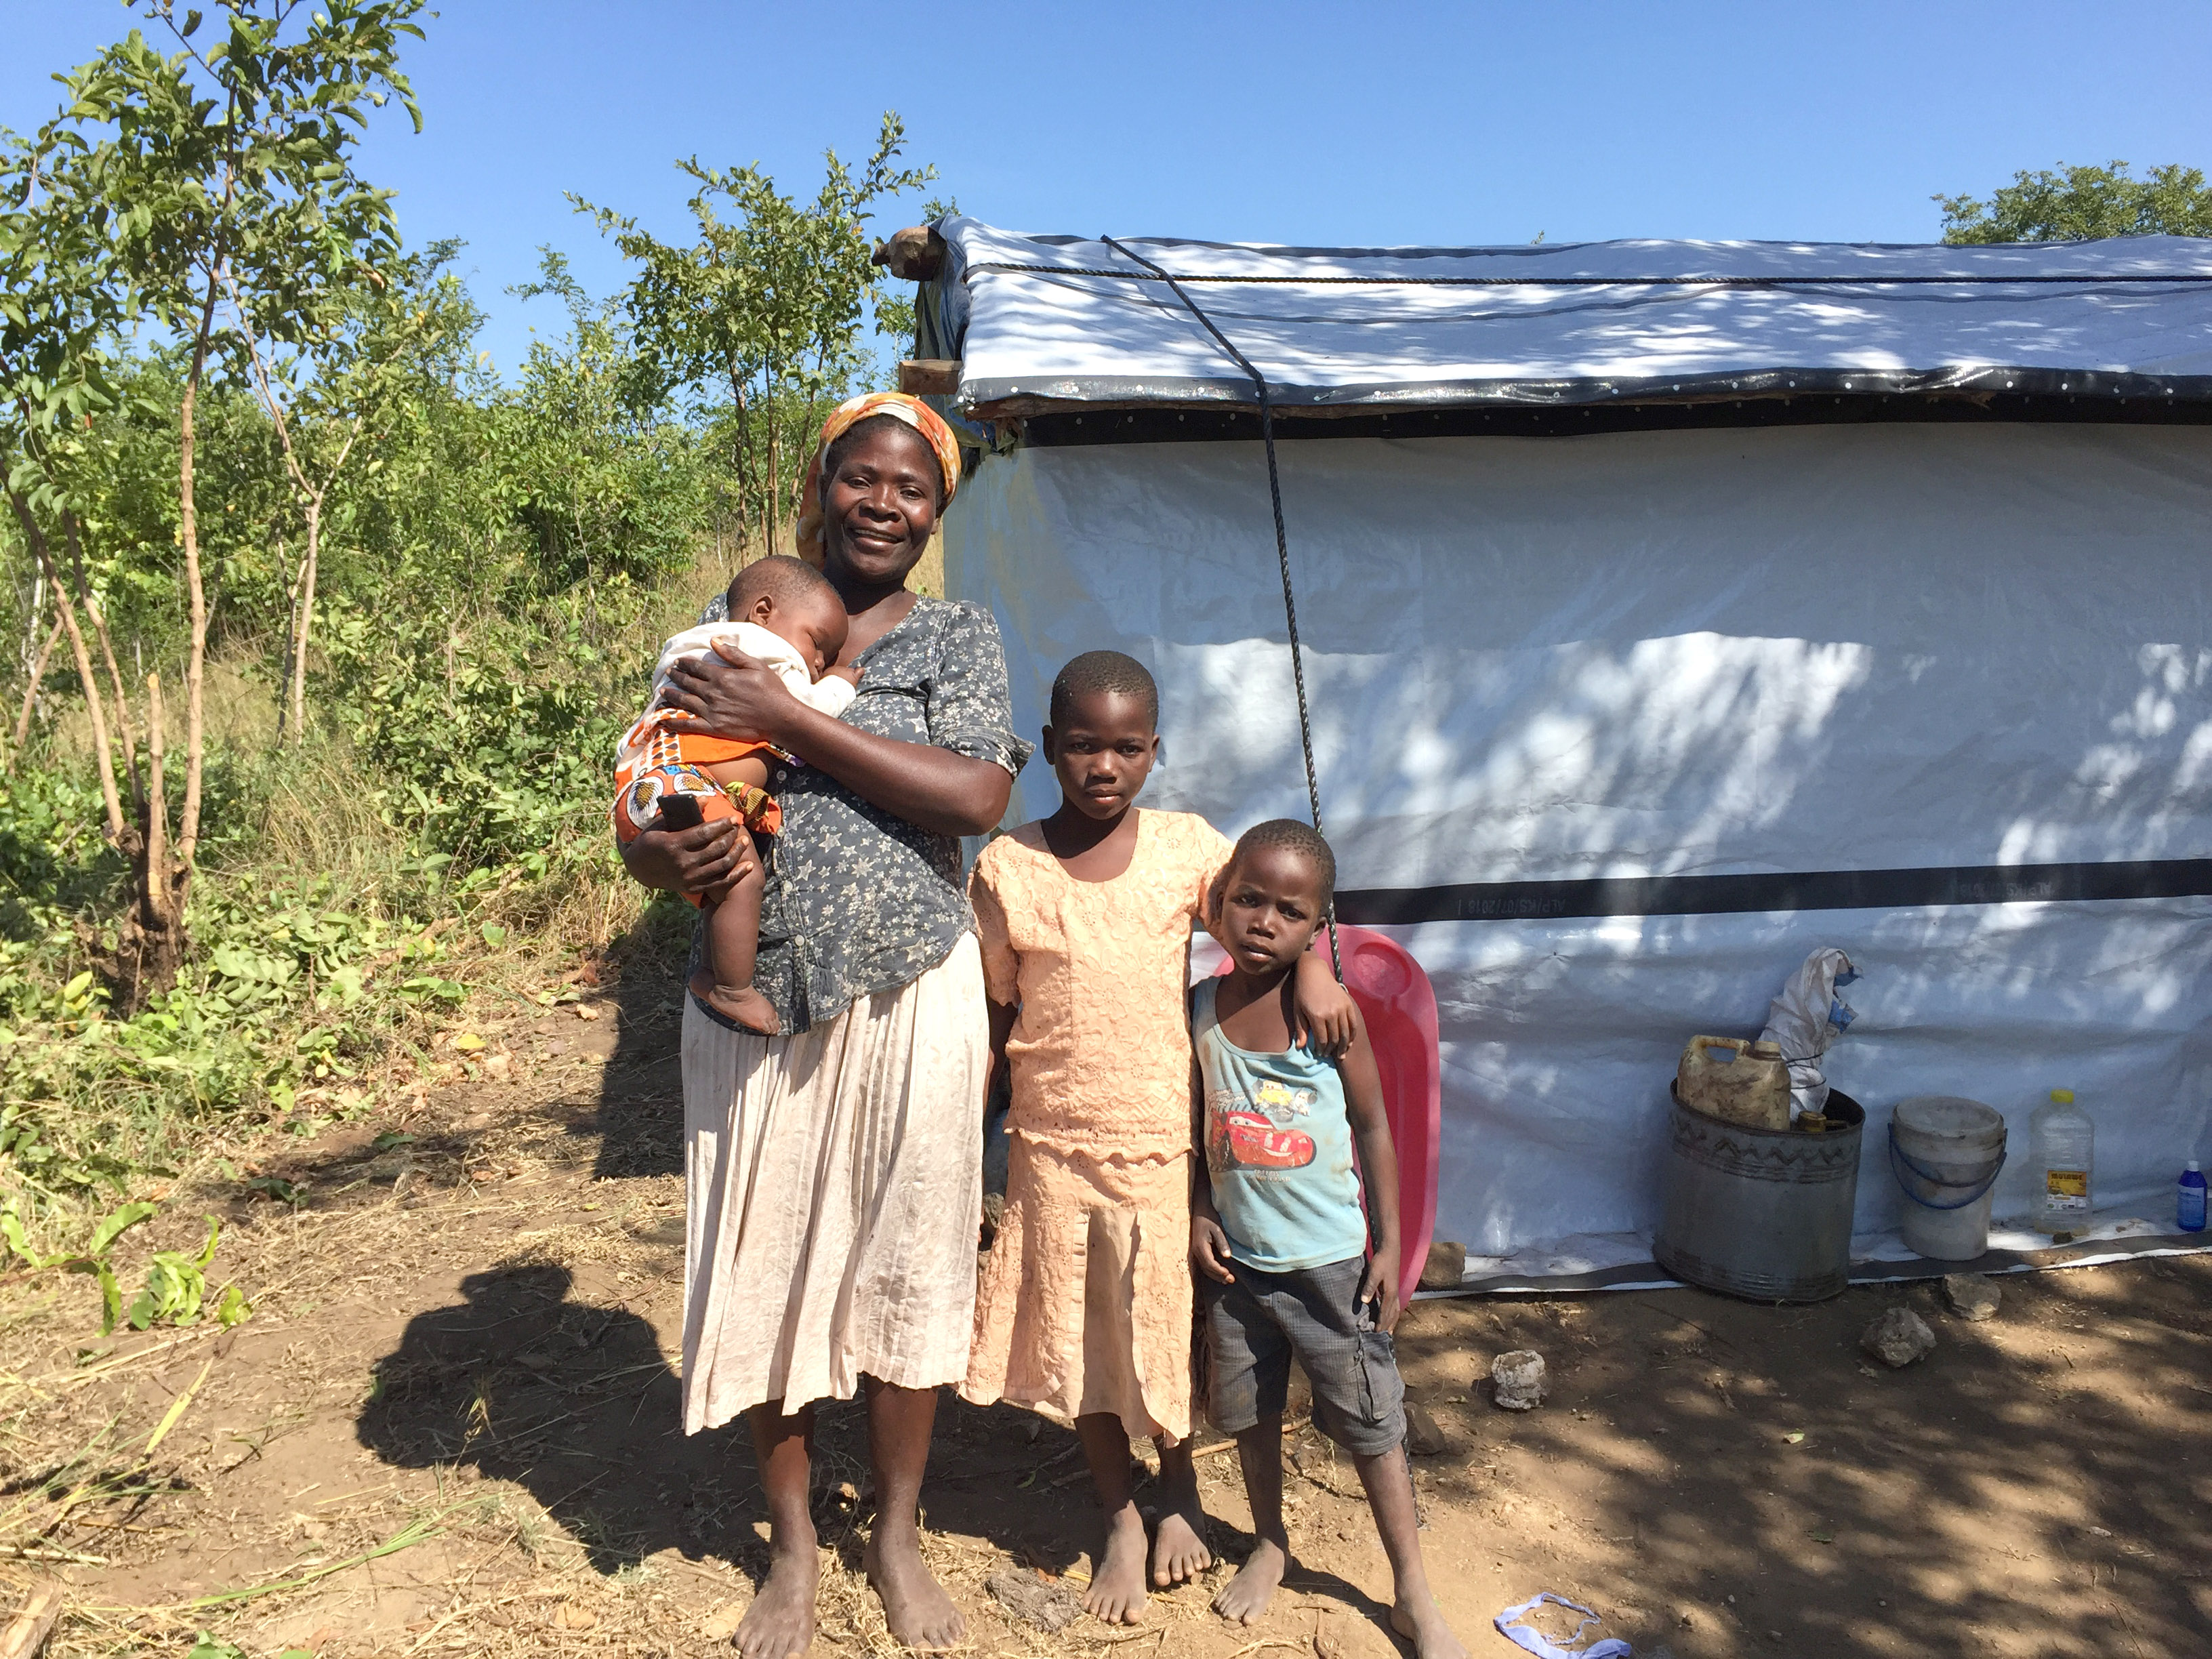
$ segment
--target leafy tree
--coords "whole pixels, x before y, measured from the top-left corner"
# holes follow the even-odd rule
[[[136,771],[125,699],[103,616],[87,587],[76,522],[54,469],[56,440],[112,403],[109,374],[121,319],[109,248],[100,229],[106,207],[89,193],[83,173],[84,146],[76,135],[52,125],[33,143],[0,134],[0,469],[9,507],[54,603],[58,626],[70,639],[92,727],[108,841],[120,844],[125,834],[101,692],[76,613],[81,606],[96,628],[129,765]],[[47,528],[57,511],[67,533],[75,595],[58,573]]]
[[[305,682],[319,568],[325,509],[367,432],[374,450],[420,368],[443,361],[473,332],[477,315],[454,279],[437,274],[459,246],[447,243],[427,254],[362,267],[356,280],[343,283],[302,331],[289,356],[264,350],[248,297],[233,283],[232,298],[254,386],[279,443],[286,472],[304,520],[305,545],[299,564],[288,574],[287,696],[279,710],[280,741],[288,716],[296,741],[305,739]]]
[[[519,518],[535,540],[542,587],[554,591],[580,584],[593,601],[606,581],[635,582],[688,562],[702,513],[692,434],[664,416],[666,405],[654,378],[641,362],[616,302],[593,302],[571,275],[563,255],[542,250],[541,280],[513,290],[521,297],[556,296],[568,312],[569,331],[561,342],[534,341],[501,426]]]
[[[733,418],[735,468],[749,507],[758,513],[763,547],[775,546],[775,526],[788,514],[805,433],[826,395],[842,390],[863,360],[858,343],[866,311],[887,299],[864,226],[876,204],[935,179],[934,167],[901,167],[905,131],[896,112],[885,112],[875,148],[857,173],[828,150],[824,181],[812,203],[801,206],[757,165],[726,171],[707,167],[695,157],[677,165],[700,185],[687,203],[697,232],[689,245],[665,244],[623,216],[573,198],[637,268],[625,300],[643,366],[664,392],[689,392],[717,404],[726,392]]]
[[[179,538],[190,623],[185,672],[185,784],[173,849],[164,798],[159,676],[148,679],[151,755],[134,907],[123,928],[118,957],[118,996],[127,1009],[173,984],[186,947],[184,914],[199,837],[204,759],[203,679],[209,626],[195,483],[196,407],[211,357],[239,365],[247,313],[278,345],[297,347],[328,324],[362,273],[397,257],[397,234],[387,198],[354,173],[351,153],[371,108],[397,96],[421,127],[420,112],[397,65],[399,38],[421,33],[410,21],[423,0],[329,0],[312,12],[303,0],[218,0],[223,36],[204,47],[191,44],[205,19],[198,10],[178,18],[171,0],[144,0],[146,15],[169,28],[181,51],[164,57],[137,30],[64,81],[91,186],[114,211],[102,216],[134,301],[190,349],[179,403]]]
[[[1933,197],[1944,213],[1943,241],[1952,244],[2057,241],[2147,234],[2212,235],[2212,191],[2200,169],[2173,165],[2154,167],[2141,179],[2132,176],[2129,162],[2116,161],[2106,167],[2063,166],[2057,170],[2021,171],[1986,204],[1969,195]]]

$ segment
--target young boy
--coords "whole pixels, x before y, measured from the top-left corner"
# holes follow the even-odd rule
[[[711,652],[718,640],[765,662],[794,696],[830,716],[841,715],[855,696],[855,684],[831,670],[846,643],[848,620],[842,599],[821,573],[797,558],[769,555],[743,568],[726,592],[728,621],[687,629],[665,643],[653,685],[653,703],[618,744],[614,819],[618,838],[626,843],[647,828],[680,828],[720,817],[739,817],[758,842],[781,830],[781,809],[766,790],[773,767],[787,758],[765,743],[722,738],[703,732],[690,714],[658,706],[673,665]],[[766,873],[757,859],[738,878],[693,901],[707,911],[707,963],[690,988],[702,1005],[729,1023],[771,1035],[779,1026],[773,1007],[752,983]]]
[[[1205,1303],[1213,1420],[1236,1437],[1258,1544],[1212,1606],[1225,1617],[1249,1625],[1265,1612],[1289,1565],[1281,1494],[1281,1421],[1293,1354],[1312,1383],[1314,1423],[1352,1456],[1395,1575],[1394,1626],[1424,1659],[1466,1659],[1430,1591],[1419,1547],[1414,1496],[1404,1451],[1403,1391],[1390,1335],[1400,1313],[1398,1177],[1373,1051],[1363,1024],[1339,1061],[1294,1043],[1289,989],[1334,895],[1334,859],[1322,837],[1303,823],[1279,819],[1254,827],[1238,842],[1217,888],[1215,935],[1230,956],[1231,971],[1192,989],[1193,1036],[1203,1156],[1194,1185],[1190,1245]]]

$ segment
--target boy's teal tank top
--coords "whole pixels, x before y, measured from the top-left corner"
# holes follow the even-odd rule
[[[1201,981],[1192,991],[1192,1031],[1203,1092],[1203,1140],[1214,1201],[1235,1260],[1263,1272],[1288,1273],[1364,1255],[1369,1240],[1341,1079],[1335,1064],[1303,1048],[1278,1054],[1254,1053],[1233,1045],[1220,1032],[1215,1006],[1219,978]]]

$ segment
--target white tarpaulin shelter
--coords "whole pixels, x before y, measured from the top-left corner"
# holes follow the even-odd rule
[[[1858,1224],[1871,1249],[1900,1202],[1882,1160],[1887,1110],[1910,1094],[1962,1093],[2005,1113],[2014,1152],[1997,1212],[2025,1208],[2028,1114],[2052,1086],[2072,1086],[2097,1120],[2099,1210],[2172,1220],[2171,1188],[2186,1157],[2212,1157],[2212,242],[2153,237],[2096,244],[1966,248],[1647,243],[1498,250],[1299,250],[1138,240],[1122,246],[1176,277],[1270,381],[1324,816],[1340,861],[1342,919],[1389,927],[1428,969],[1440,1003],[1445,1088],[1437,1236],[1465,1240],[1481,1273],[1542,1276],[1648,1259],[1669,1079],[1688,1035],[1757,1033],[1771,996],[1813,947],[1841,945],[1863,973],[1827,1074],[1869,1109]],[[1305,811],[1304,778],[1255,389],[1170,287],[1114,245],[1018,235],[952,219],[943,274],[922,289],[924,343],[962,362],[955,400],[985,453],[946,524],[952,591],[990,605],[1006,633],[1019,720],[1036,728],[1060,664],[1108,646],[1146,660],[1162,684],[1166,758],[1148,799],[1238,829]],[[1013,816],[1038,817],[1057,802],[1048,771],[1020,779]]]

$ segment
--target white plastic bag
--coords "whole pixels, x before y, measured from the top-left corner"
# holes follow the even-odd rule
[[[1820,1060],[1855,1017],[1854,1012],[1834,995],[1836,988],[1853,982],[1858,976],[1843,950],[1829,947],[1814,951],[1772,1000],[1761,1040],[1777,1043],[1789,1064],[1791,1088],[1791,1121],[1823,1111],[1830,1091]]]

